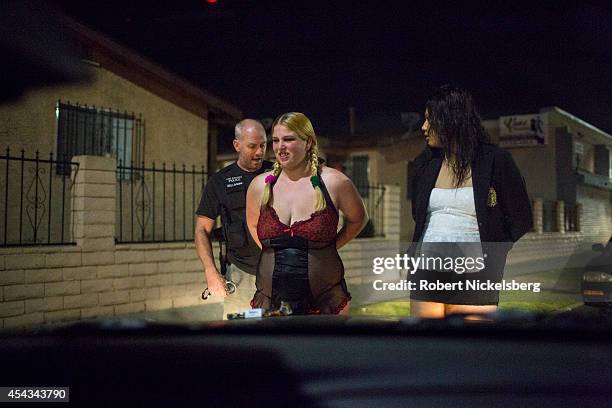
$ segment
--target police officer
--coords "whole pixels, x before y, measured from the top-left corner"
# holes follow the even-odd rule
[[[250,302],[255,291],[255,276],[260,250],[251,237],[246,226],[245,203],[247,189],[253,178],[272,167],[272,163],[264,160],[266,149],[266,132],[261,123],[251,119],[245,119],[236,124],[233,145],[238,154],[237,161],[214,174],[208,181],[197,211],[195,235],[196,250],[202,262],[209,291],[214,296],[224,297],[224,320],[228,313],[235,313],[250,308]],[[227,245],[227,259],[230,264],[227,270],[227,274],[224,278],[215,265],[211,242],[211,236],[217,216],[220,216]],[[236,291],[230,295],[225,279],[233,281],[236,285]]]

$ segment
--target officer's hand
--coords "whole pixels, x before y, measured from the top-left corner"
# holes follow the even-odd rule
[[[228,289],[225,283],[225,278],[216,270],[214,271],[210,271],[214,273],[206,273],[207,279],[207,283],[209,291],[212,296],[224,297],[228,295]]]

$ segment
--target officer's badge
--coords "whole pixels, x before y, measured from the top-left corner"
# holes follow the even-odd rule
[[[495,207],[497,204],[497,194],[494,188],[492,187],[490,187],[488,191],[488,196],[487,203],[488,207]]]

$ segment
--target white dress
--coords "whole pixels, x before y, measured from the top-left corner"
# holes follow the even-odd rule
[[[474,258],[483,257],[474,200],[473,187],[462,187],[449,189],[434,188],[431,193],[427,211],[427,217],[422,240],[420,241],[416,256],[449,258],[453,258],[454,265],[458,262],[465,262],[458,259],[469,257]],[[454,271],[458,273],[471,272],[477,272],[479,269],[461,268],[440,268],[439,263],[431,262],[426,269],[442,271]]]

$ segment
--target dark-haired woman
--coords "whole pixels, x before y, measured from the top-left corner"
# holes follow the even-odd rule
[[[342,173],[319,163],[317,141],[311,122],[303,113],[289,112],[278,117],[272,127],[273,150],[277,158],[272,171],[256,177],[250,185],[247,194],[247,223],[251,234],[262,250],[256,277],[257,290],[251,303],[251,307],[277,309],[282,301],[288,303],[296,314],[348,314],[350,298],[344,278],[344,268],[337,251],[359,233],[367,220],[366,212],[362,201],[353,183]],[[344,227],[338,232],[339,210],[344,214]]]
[[[415,159],[412,176],[412,215],[416,222],[410,256],[422,258],[425,266],[408,276],[417,289],[411,291],[411,315],[429,318],[441,318],[454,313],[477,314],[495,312],[499,299],[499,290],[483,289],[494,287],[489,284],[501,283],[507,254],[513,243],[531,229],[532,213],[523,178],[509,153],[491,144],[469,93],[459,88],[444,85],[427,102],[422,130],[427,142],[424,152]],[[466,259],[472,259],[467,266]]]

